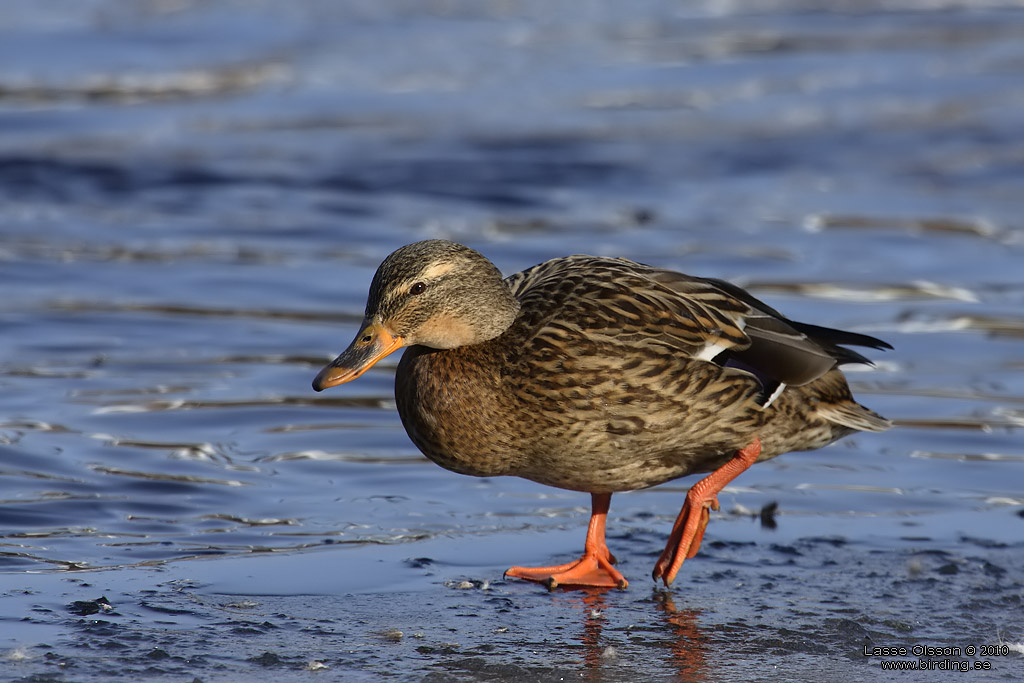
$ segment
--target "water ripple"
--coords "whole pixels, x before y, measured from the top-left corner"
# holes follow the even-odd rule
[[[139,413],[193,410],[215,410],[277,406],[309,406],[355,408],[370,408],[388,410],[393,410],[393,399],[354,397],[304,397],[280,396],[272,398],[211,401],[182,399],[153,401],[138,403],[123,403],[107,405],[94,409],[93,414],[98,415],[117,413]]]
[[[50,105],[69,101],[114,102],[121,104],[136,104],[202,97],[222,96],[260,87],[283,80],[288,72],[281,64],[271,63],[200,69],[179,72],[138,74],[118,73],[90,76],[82,80],[69,82],[58,85],[27,81],[14,81],[0,82],[0,102],[4,100],[35,105]]]
[[[132,471],[120,468],[97,464],[91,464],[89,468],[98,473],[151,481],[191,484],[210,484],[235,487],[250,486],[249,482],[227,479],[220,479],[190,475],[180,475],[163,472]]]
[[[970,302],[979,302],[979,296],[967,288],[951,286],[929,281],[917,281],[905,284],[892,284],[888,285],[875,283],[852,286],[843,286],[835,283],[775,282],[753,281],[746,283],[749,288],[761,292],[799,293],[806,296],[855,302],[908,301],[927,299],[943,299]]]

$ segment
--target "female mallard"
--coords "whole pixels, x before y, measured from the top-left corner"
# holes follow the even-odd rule
[[[874,337],[790,321],[734,284],[694,277],[621,259],[578,255],[550,260],[504,279],[498,269],[480,253],[451,241],[429,240],[402,247],[383,260],[372,281],[361,330],[347,349],[317,375],[312,386],[318,391],[355,379],[384,356],[408,346],[396,374],[397,409],[410,438],[427,457],[448,470],[475,476],[515,475],[555,487],[591,493],[593,510],[582,558],[566,565],[537,568],[512,567],[506,575],[555,585],[627,587],[605,543],[605,520],[612,493],[656,485],[697,472],[712,472],[691,488],[653,575],[670,585],[685,558],[695,556],[720,489],[752,464],[792,450],[817,449],[853,431],[883,431],[891,423],[854,401],[838,364],[871,362],[841,345],[892,348]]]

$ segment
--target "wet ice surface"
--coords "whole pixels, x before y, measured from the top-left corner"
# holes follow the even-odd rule
[[[998,3],[841,5],[832,13],[793,0],[748,13],[741,5],[653,2],[616,6],[452,3],[432,8],[374,3],[143,3],[97,0],[41,10],[30,2],[9,2],[0,36],[0,348],[0,666],[6,677],[49,680],[293,678],[328,675],[479,680],[593,678],[877,680],[885,675],[863,646],[1021,644],[1024,549],[1024,314],[1021,109],[1024,104],[1024,12]],[[868,332],[895,344],[874,369],[849,373],[860,400],[899,422],[901,428],[758,465],[726,489],[703,548],[667,593],[647,579],[691,479],[613,498],[608,541],[631,585],[627,592],[560,594],[500,578],[505,566],[562,562],[580,551],[587,514],[587,497],[512,479],[478,480],[447,473],[417,455],[393,411],[391,360],[348,386],[314,395],[309,380],[352,336],[374,268],[396,246],[429,236],[465,240],[509,272],[570,252],[616,255],[741,283],[795,319]],[[1021,678],[1024,656],[1015,651],[990,660],[993,680]],[[766,529],[747,513],[778,502],[777,529]],[[897,672],[900,681],[960,675]]]
[[[371,552],[337,548],[313,553],[277,555],[259,561],[243,558],[170,566],[164,571],[35,576],[33,593],[12,592],[3,598],[27,617],[44,643],[21,649],[25,659],[10,667],[17,672],[64,670],[77,680],[85,672],[110,672],[129,679],[198,673],[204,680],[248,678],[265,672],[276,680],[305,680],[310,670],[338,672],[357,680],[391,676],[446,680],[561,680],[599,677],[604,680],[879,680],[879,664],[865,665],[864,646],[998,646],[1013,630],[1007,619],[1020,609],[1019,549],[966,542],[948,551],[920,541],[901,540],[882,547],[837,536],[711,541],[680,589],[654,590],[639,580],[628,591],[546,593],[533,586],[497,580],[487,561],[511,562],[516,557],[507,540],[492,536],[475,542],[469,550],[436,539],[410,546],[381,546]],[[612,539],[623,553],[624,570],[645,570],[660,535],[629,524],[629,531]],[[1003,657],[958,657],[950,661],[991,661],[995,678],[1014,679],[1020,672],[1019,652]],[[579,537],[576,530],[522,543],[552,554]],[[89,615],[89,600],[103,595],[112,606]],[[936,672],[898,672],[908,680],[936,680]],[[387,579],[393,589],[384,598],[379,583]],[[410,557],[410,549],[430,557]]]

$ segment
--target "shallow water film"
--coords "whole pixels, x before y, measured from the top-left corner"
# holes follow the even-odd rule
[[[0,27],[0,662],[3,680],[528,680],[847,681],[1022,680],[1024,673],[1024,8],[1002,1],[633,2],[238,0],[4,0]],[[589,510],[589,497],[512,478],[476,479],[449,473],[421,457],[395,414],[392,357],[350,384],[316,395],[309,381],[356,333],[371,276],[382,257],[403,244],[433,236],[467,242],[509,274],[552,257],[581,252],[617,256],[737,283],[797,320],[873,334],[896,347],[847,372],[858,399],[898,426],[754,466],[724,490],[701,550],[667,591],[648,580],[692,478],[612,498],[608,542],[630,584],[627,591],[554,591],[501,576],[507,566],[563,563],[580,553]]]

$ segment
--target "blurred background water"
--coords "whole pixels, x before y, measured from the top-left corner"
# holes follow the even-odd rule
[[[236,0],[6,0],[0,10],[0,648],[12,653],[0,665],[21,677],[56,671],[42,651],[70,658],[66,582],[97,580],[137,597],[133,582],[199,576],[204,594],[367,594],[364,611],[380,610],[389,590],[437,591],[466,571],[527,601],[533,591],[499,581],[508,564],[546,564],[579,550],[587,514],[587,497],[512,479],[480,480],[456,476],[424,460],[406,438],[393,407],[392,359],[351,385],[318,396],[308,385],[318,367],[342,350],[356,330],[373,270],[386,254],[405,243],[434,236],[462,241],[486,253],[506,274],[569,252],[613,255],[739,283],[795,319],[870,333],[897,347],[849,373],[858,398],[901,425],[887,434],[854,436],[820,452],[786,456],[752,469],[727,490],[708,538],[753,545],[733,558],[711,545],[681,573],[675,596],[701,608],[686,586],[718,561],[756,566],[763,548],[818,537],[893,556],[880,573],[919,573],[919,553],[942,555],[967,575],[975,550],[1002,553],[981,576],[1003,598],[981,610],[994,639],[1024,640],[1019,611],[1024,550],[1024,221],[1024,11],[1015,1],[635,2]],[[639,591],[691,480],[613,499],[610,543]],[[779,502],[778,530],[761,529],[741,513]],[[956,629],[935,627],[929,637],[957,641]],[[266,563],[270,553],[288,555],[287,571]],[[76,680],[111,674],[82,664]],[[869,681],[878,670],[850,657]]]

